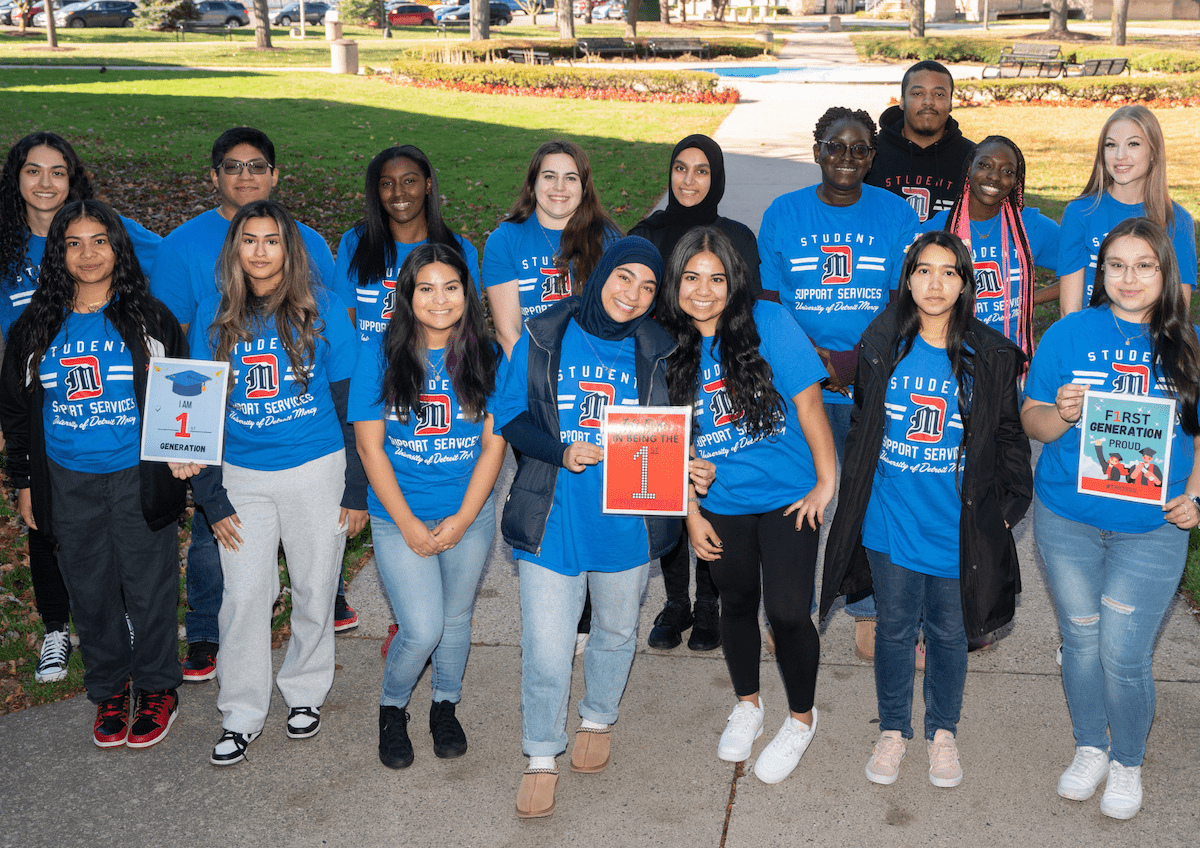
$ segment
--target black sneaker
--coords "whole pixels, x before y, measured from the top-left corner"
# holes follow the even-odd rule
[[[359,625],[359,619],[355,610],[347,602],[345,595],[340,594],[335,597],[334,620],[334,629],[335,633],[342,632],[357,628]]]
[[[379,759],[388,768],[401,769],[409,767],[414,759],[413,748],[407,730],[409,715],[404,709],[381,704],[379,714]]]
[[[455,714],[456,705],[448,701],[432,702],[429,719],[430,729],[433,739],[435,755],[440,758],[456,758],[462,756],[467,751],[467,740],[462,727]]]
[[[682,642],[682,632],[691,627],[693,622],[690,603],[686,600],[668,600],[655,620],[654,625],[648,638],[648,645],[652,648],[667,650],[677,647]]]
[[[135,715],[126,743],[129,748],[143,748],[155,745],[165,737],[178,714],[178,705],[179,701],[176,689],[163,690],[139,693]]]
[[[694,651],[711,651],[721,645],[721,639],[718,601],[697,601],[694,610],[694,624],[688,642],[688,648]]]
[[[99,703],[93,731],[93,739],[96,746],[104,748],[126,745],[129,724],[130,686],[128,680],[122,692]]]
[[[183,681],[188,682],[203,682],[216,677],[216,658],[220,647],[217,643],[205,641],[197,641],[189,644],[187,655],[182,664]]]

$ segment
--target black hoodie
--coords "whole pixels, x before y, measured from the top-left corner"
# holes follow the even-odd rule
[[[948,118],[943,138],[924,149],[903,136],[904,116],[900,106],[891,106],[880,116],[878,150],[871,171],[865,179],[866,183],[892,192],[906,199],[924,222],[938,212],[951,208],[961,191],[961,177],[965,163],[976,145],[964,138],[953,116]]]

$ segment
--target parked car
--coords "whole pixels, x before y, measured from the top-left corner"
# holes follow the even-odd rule
[[[594,6],[592,12],[592,20],[599,21],[609,19],[623,19],[625,12],[624,4],[620,2],[607,2]]]
[[[574,0],[573,7],[573,13],[576,18],[586,18],[590,17],[593,4],[593,0]]]
[[[211,25],[223,25],[231,27],[248,26],[250,22],[249,14],[243,4],[234,0],[203,0],[195,4],[199,16],[197,20],[199,23]]]
[[[287,27],[300,20],[300,6],[298,2],[293,2],[283,7],[271,20],[273,25]],[[306,23],[315,25],[323,22],[325,15],[331,7],[323,2],[305,2],[304,19]]]
[[[401,3],[388,11],[388,22],[390,26],[416,26],[420,25],[431,26],[435,25],[435,13],[429,6],[417,3]]]
[[[509,25],[512,21],[513,15],[508,6],[498,0],[493,0],[490,5],[489,25],[494,26]],[[443,23],[466,22],[470,20],[470,4],[445,12],[440,19]]]
[[[56,11],[54,18],[56,27],[82,28],[87,27],[130,27],[136,15],[136,4],[127,0],[85,0],[85,2],[71,3]],[[34,16],[33,23],[35,27],[46,27],[46,14],[42,12]]]
[[[20,16],[17,12],[17,8],[15,4],[10,4],[3,13],[0,13],[0,21],[8,25],[19,25],[20,21]],[[33,25],[33,21],[36,16],[44,12],[44,2],[38,2],[27,9],[25,16],[26,26]],[[62,8],[66,4],[60,0],[54,0],[51,7],[57,10]]]
[[[521,6],[523,1],[527,7],[529,4],[528,0],[496,0],[502,2],[515,14],[519,13],[525,14],[527,10]],[[536,11],[540,14],[549,8],[553,8],[553,4],[552,0],[535,0]]]

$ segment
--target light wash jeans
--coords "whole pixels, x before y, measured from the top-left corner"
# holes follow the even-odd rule
[[[1146,533],[1124,533],[1105,530],[1058,516],[1035,498],[1034,504],[1035,538],[1045,565],[1062,635],[1062,677],[1077,746],[1110,749],[1112,758],[1126,767],[1141,766],[1155,709],[1155,689],[1152,674],[1153,650],[1158,629],[1177,588],[1185,561],[1189,534],[1164,521],[1162,526]]]
[[[457,545],[436,556],[422,557],[411,551],[397,525],[387,519],[371,518],[376,565],[395,616],[398,630],[388,649],[382,687],[381,705],[405,708],[428,659],[432,658],[432,700],[459,703],[470,646],[471,622],[478,584],[495,535],[496,522],[494,501],[490,496]],[[424,523],[431,531],[441,520],[430,520]]]
[[[571,681],[577,626],[585,595],[590,588],[592,607],[591,634],[583,655],[586,692],[577,709],[581,718],[610,725],[617,720],[619,704],[626,684],[636,648],[640,602],[647,583],[649,562],[619,573],[588,572],[578,575],[564,575],[527,561],[519,561],[522,622],[522,672],[523,752],[528,756],[557,756],[567,748],[566,717]]]
[[[914,646],[919,628],[925,631],[927,654],[923,691],[925,705],[924,736],[931,741],[939,728],[956,735],[961,711],[967,666],[968,647],[963,618],[959,580],[933,576],[907,569],[892,562],[887,554],[867,549],[877,608],[874,669],[881,731],[898,731],[908,740],[915,735],[911,723],[915,668]]]

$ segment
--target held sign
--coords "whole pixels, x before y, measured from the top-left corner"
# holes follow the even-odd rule
[[[681,517],[687,515],[688,467],[690,440],[691,412],[690,407],[625,407],[608,405],[604,411],[603,512],[615,514],[645,514]]]
[[[228,362],[153,357],[150,363],[143,420],[140,459],[151,461],[193,462],[202,465],[217,465],[221,464],[228,383]]]

